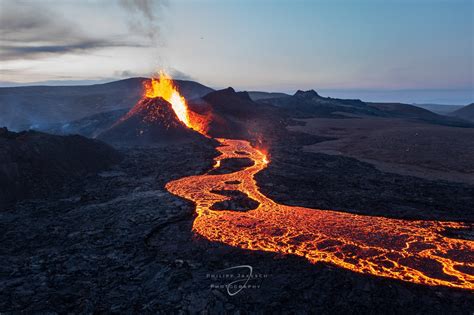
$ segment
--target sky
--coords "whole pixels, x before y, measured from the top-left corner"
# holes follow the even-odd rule
[[[126,0],[79,1],[67,0],[16,1],[0,0],[0,86],[34,83],[59,84],[83,84],[108,81],[135,76],[149,76],[162,68],[167,69],[175,78],[195,80],[215,88],[231,86],[239,90],[256,90],[292,92],[298,89],[314,89],[336,97],[341,93],[347,96],[362,96],[367,100],[376,97],[386,100],[425,103],[467,104],[474,101],[474,0],[274,0],[180,0],[176,1]]]

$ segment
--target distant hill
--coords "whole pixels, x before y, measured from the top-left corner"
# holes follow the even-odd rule
[[[339,116],[341,112],[353,114],[373,114],[374,110],[370,109],[365,103],[360,100],[346,100],[320,96],[315,90],[303,91],[299,90],[293,95],[287,95],[283,97],[267,99],[262,100],[262,102],[286,109],[293,115],[300,116],[315,115],[331,117]]]
[[[259,101],[261,102],[275,106],[284,109],[289,116],[297,118],[323,117],[330,118],[342,118],[355,115],[384,116],[383,112],[375,108],[369,106],[360,100],[352,99],[338,99],[320,96],[317,92],[313,90],[303,91],[299,90],[294,95],[277,98],[265,99]]]
[[[411,104],[414,106],[422,108],[433,112],[439,114],[443,115],[447,115],[454,111],[459,109],[463,107],[463,105],[451,105],[431,104]]]
[[[290,117],[299,118],[309,118],[313,117],[332,118],[341,118],[359,116],[370,116],[412,119],[435,124],[465,127],[472,127],[472,123],[453,117],[449,117],[437,114],[422,108],[411,105],[399,103],[370,103],[355,99],[340,99],[320,96],[317,92],[313,90],[307,91],[297,91],[294,95],[277,98],[261,99],[260,102],[283,108]]]
[[[432,119],[436,119],[441,116],[428,110],[411,105],[407,104],[399,103],[368,103],[371,107],[376,108],[391,116],[396,116],[405,118]]]
[[[397,118],[402,118],[420,121],[421,122],[425,122],[433,124],[449,126],[460,127],[474,127],[473,124],[466,120],[455,117],[451,117],[437,114],[425,109],[415,106],[407,104],[397,103],[367,103],[371,106],[383,111],[388,117]]]
[[[252,100],[255,101],[266,99],[269,99],[282,97],[289,96],[288,94],[277,92],[271,92],[253,91],[249,91],[247,92]]]
[[[454,111],[455,112],[450,113],[451,116],[457,117],[463,119],[469,120],[474,122],[474,103],[472,103],[459,109]]]
[[[33,127],[39,128],[52,123],[65,123],[103,112],[108,112],[119,109],[129,109],[139,100],[142,94],[143,83],[147,78],[131,78],[108,83],[85,86],[42,86],[10,87],[0,88],[0,126],[5,126],[14,130],[21,130]],[[212,89],[196,82],[176,80],[176,84],[181,93],[188,99],[200,97],[212,91]]]

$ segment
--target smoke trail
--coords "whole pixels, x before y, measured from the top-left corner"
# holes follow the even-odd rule
[[[143,34],[148,37],[153,41],[157,41],[160,31],[161,13],[168,4],[167,0],[159,0],[155,1],[149,0],[120,0],[120,3],[123,8],[131,13],[128,23],[130,29],[133,33]]]

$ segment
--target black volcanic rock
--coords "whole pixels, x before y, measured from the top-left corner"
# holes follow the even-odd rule
[[[230,197],[230,199],[213,204],[210,208],[212,210],[220,210],[241,211],[247,211],[255,209],[259,206],[258,202],[252,199],[246,194],[238,190],[213,190],[210,192],[217,194],[225,196]]]
[[[112,143],[139,145],[144,145],[195,141],[205,138],[197,132],[190,129],[182,122],[178,118],[172,108],[170,103],[161,98],[143,98],[124,116],[120,119],[110,128],[99,135],[98,138],[107,142]]]
[[[120,155],[112,148],[107,145],[96,140],[88,139],[81,136],[58,136],[32,131],[27,131],[19,133],[11,132],[4,128],[0,128],[0,206],[26,198],[45,197],[59,189],[63,184],[91,173],[95,173],[120,161]]]
[[[293,95],[297,97],[308,98],[321,98],[321,97],[316,91],[312,90],[305,91],[299,90]]]
[[[244,100],[249,101],[253,101],[250,96],[248,92],[244,91],[240,91],[242,92],[237,92],[237,95]]]
[[[96,313],[198,313],[218,314],[233,313],[308,313],[331,314],[335,313],[414,314],[463,314],[474,308],[472,291],[421,285],[353,272],[324,263],[311,264],[305,258],[262,251],[250,251],[207,240],[194,233],[195,205],[167,192],[164,185],[171,180],[204,172],[212,167],[212,158],[217,153],[210,147],[187,144],[155,148],[136,148],[123,150],[124,160],[107,176],[90,176],[83,179],[89,199],[77,201],[76,197],[85,194],[83,189],[69,189],[67,200],[44,200],[18,203],[16,207],[2,212],[1,239],[2,256],[0,290],[0,310],[5,313]],[[365,167],[353,159],[323,155],[311,156],[285,144],[272,158],[271,165],[256,177],[265,194],[278,197],[292,204],[321,202],[321,207],[344,203],[356,203],[370,215],[389,215],[382,212],[390,205],[376,202],[377,197],[399,202],[395,208],[411,207],[414,203],[423,202],[428,208],[423,212],[438,221],[441,217],[431,210],[436,208],[423,193],[427,184],[437,186],[442,193],[434,198],[451,209],[460,203],[469,212],[470,189],[460,191],[441,182],[421,183],[411,178],[400,178]],[[221,276],[220,270],[244,264],[252,266],[255,277],[249,279],[249,286],[235,296],[229,296],[225,287],[233,280]],[[231,276],[239,277],[241,270],[237,269]],[[243,204],[234,198],[232,206]]]
[[[222,159],[220,165],[220,167],[212,170],[207,173],[211,175],[218,174],[227,174],[236,172],[248,167],[254,165],[254,161],[248,158],[228,158],[226,159]]]
[[[278,92],[273,92],[253,91],[248,91],[247,93],[249,94],[250,98],[254,101],[263,100],[267,99],[285,97],[289,95],[284,93]]]
[[[247,92],[236,92],[233,88],[229,87],[229,88],[222,90],[212,92],[203,97],[205,101],[212,105],[213,112],[221,114],[225,114],[230,115],[236,117],[246,118],[250,117],[255,114],[259,114],[258,104],[252,101],[249,96]]]
[[[212,92],[202,98],[201,104],[195,104],[191,103],[190,106],[198,112],[204,109],[211,113],[212,118],[209,127],[208,134],[214,137],[224,137],[238,139],[254,139],[260,137],[268,131],[273,130],[282,122],[283,117],[280,109],[270,105],[252,101],[248,92],[236,92],[233,88],[229,88]]]

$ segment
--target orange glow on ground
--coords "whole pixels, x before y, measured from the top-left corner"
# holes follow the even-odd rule
[[[264,153],[252,147],[247,141],[240,140],[216,139],[223,145],[217,148],[222,154],[215,158],[215,167],[219,167],[221,159],[247,157],[254,161],[254,165],[230,174],[212,175],[195,175],[170,182],[165,186],[171,193],[195,202],[197,215],[193,225],[195,232],[210,240],[245,249],[276,252],[301,256],[313,263],[325,262],[360,273],[396,279],[420,284],[436,286],[440,285],[465,289],[474,289],[474,242],[468,240],[449,238],[442,234],[446,228],[466,228],[466,224],[454,222],[424,221],[418,220],[414,221],[371,216],[366,216],[334,211],[295,207],[279,204],[261,194],[253,176],[268,165],[268,159]],[[228,210],[211,210],[212,205],[230,198],[210,192],[221,190],[239,190],[260,203],[257,209],[244,212]]]

